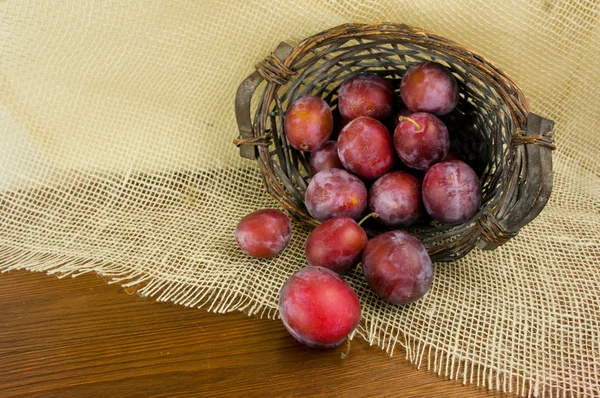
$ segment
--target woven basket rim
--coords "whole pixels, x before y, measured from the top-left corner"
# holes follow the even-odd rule
[[[240,86],[236,100],[236,111],[240,128],[240,139],[236,140],[238,145],[252,147],[251,152],[258,163],[267,191],[291,215],[302,223],[314,227],[320,223],[306,214],[303,199],[294,186],[306,187],[306,182],[299,172],[299,157],[286,142],[285,137],[278,136],[275,118],[281,124],[285,110],[277,91],[291,81],[298,81],[298,72],[311,62],[311,54],[318,58],[320,49],[334,48],[335,52],[351,41],[363,43],[371,39],[374,43],[386,45],[409,44],[424,54],[440,54],[465,68],[461,75],[467,72],[477,87],[483,87],[503,106],[503,134],[496,128],[494,134],[500,134],[510,156],[500,161],[501,168],[491,180],[493,200],[482,206],[472,220],[458,226],[443,226],[438,228],[436,238],[428,239],[426,233],[424,242],[455,238],[455,251],[440,245],[427,248],[437,261],[451,261],[463,256],[476,246],[492,250],[517,235],[519,229],[537,216],[548,200],[552,188],[551,153],[543,149],[552,149],[552,122],[531,113],[525,96],[517,84],[499,68],[482,56],[449,39],[423,29],[395,23],[345,24],[334,27],[308,37],[293,47],[283,43],[272,53],[256,66],[256,72],[246,80],[252,87]],[[259,105],[252,122],[244,126],[239,115],[245,113],[255,89],[263,79],[268,82],[259,98]],[[498,137],[494,149],[492,149],[498,159]],[[269,148],[272,143],[276,144],[276,152]],[[497,190],[502,196],[497,198]],[[527,131],[528,123],[532,128]]]
[[[501,96],[508,108],[516,128],[524,128],[529,110],[529,105],[525,96],[517,83],[500,68],[481,54],[462,45],[457,42],[422,28],[412,26],[402,23],[394,23],[384,22],[375,24],[347,23],[336,26],[310,36],[296,44],[286,58],[282,62],[284,67],[291,71],[295,62],[309,53],[316,47],[331,44],[334,40],[373,37],[396,39],[400,37],[407,39],[415,39],[419,38],[435,42],[437,46],[456,53],[456,55],[462,55],[474,65],[479,66],[487,79]],[[511,91],[513,96],[508,95],[505,91]],[[261,64],[256,66],[260,73]]]

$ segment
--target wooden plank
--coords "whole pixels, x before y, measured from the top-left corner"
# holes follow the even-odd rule
[[[0,397],[79,397],[106,396],[129,397],[256,396],[399,397],[484,397],[501,396],[473,386],[464,386],[455,381],[447,381],[425,370],[418,370],[405,360],[401,352],[391,358],[378,348],[369,346],[357,338],[353,343],[349,358],[339,357],[344,347],[328,351],[313,350],[299,344],[289,336],[279,321],[252,318],[240,313],[217,315],[198,309],[187,308],[142,298],[115,285],[108,285],[100,278],[90,274],[74,278],[59,279],[44,274],[15,271],[0,276]]]

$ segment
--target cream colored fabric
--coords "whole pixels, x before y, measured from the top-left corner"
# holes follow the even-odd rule
[[[432,0],[235,1],[17,1],[0,1],[0,270],[25,269],[67,275],[96,272],[123,286],[141,286],[140,293],[160,300],[222,312],[238,310],[275,318],[278,291],[291,272],[305,265],[302,246],[308,231],[296,226],[290,247],[277,259],[258,261],[242,255],[232,239],[236,221],[251,210],[275,205],[265,194],[256,165],[240,158],[232,140],[238,135],[232,103],[237,86],[281,40],[293,44],[312,34],[345,22],[401,22],[431,30],[483,54],[517,81],[526,94],[533,111],[556,121],[553,195],[545,211],[510,242],[492,253],[476,250],[455,264],[436,264],[432,291],[419,303],[404,307],[386,305],[370,294],[358,271],[347,278],[361,296],[364,314],[358,335],[391,353],[400,345],[415,364],[462,381],[527,396],[600,396],[600,78],[600,7],[597,1],[524,0],[502,1]]]

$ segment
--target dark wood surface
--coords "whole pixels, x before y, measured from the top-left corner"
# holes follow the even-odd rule
[[[116,285],[108,285],[100,278],[91,274],[73,278],[60,279],[40,273],[14,271],[0,275],[0,397],[128,397],[247,396],[438,397],[489,397],[502,395],[473,386],[463,386],[460,382],[447,380],[423,369],[419,370],[405,360],[402,351],[391,358],[377,347],[371,347],[358,338],[353,341],[350,355],[345,359],[340,358],[343,348],[325,351],[304,348],[289,336],[279,321],[253,318],[240,313],[216,315],[203,309],[186,308],[143,298]]]

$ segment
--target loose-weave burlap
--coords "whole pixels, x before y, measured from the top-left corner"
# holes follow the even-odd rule
[[[435,264],[435,280],[428,296],[409,306],[387,305],[373,296],[357,271],[346,277],[362,298],[363,318],[357,335],[391,353],[400,346],[413,363],[452,378],[526,396],[600,396],[600,21],[598,1],[524,0],[502,1],[433,0],[235,1],[19,1],[0,2],[0,270],[24,269],[72,276],[92,271],[157,300],[223,312],[236,310],[276,318],[278,291],[290,273],[306,265],[302,247],[308,231],[296,225],[291,244],[282,255],[269,261],[248,258],[237,249],[232,233],[238,220],[253,209],[276,206],[266,195],[256,165],[240,158],[232,141],[238,134],[232,102],[238,85],[281,40],[294,45],[303,38],[345,22],[402,22],[433,31],[484,55],[511,76],[525,92],[533,112],[555,120],[554,191],[546,210],[507,244],[492,252],[475,250],[459,262]]]

